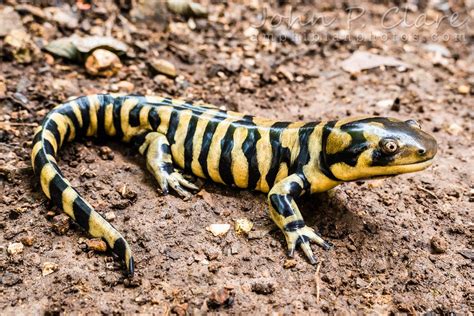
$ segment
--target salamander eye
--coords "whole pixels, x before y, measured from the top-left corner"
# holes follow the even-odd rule
[[[392,139],[383,139],[380,144],[382,151],[386,154],[393,154],[397,152],[399,147],[398,143],[396,140]]]

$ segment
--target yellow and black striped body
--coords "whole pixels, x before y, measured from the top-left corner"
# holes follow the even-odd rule
[[[66,142],[82,136],[102,138],[113,137],[132,144],[146,157],[148,169],[153,173],[164,193],[170,187],[183,197],[188,195],[187,189],[197,189],[193,184],[184,179],[175,167],[200,177],[224,184],[268,193],[270,216],[285,234],[290,254],[300,245],[312,263],[316,262],[308,243],[311,239],[325,248],[330,248],[314,231],[305,225],[294,199],[304,193],[313,193],[325,191],[343,182],[364,178],[393,175],[427,168],[436,151],[436,142],[411,121],[404,122],[385,118],[346,119],[341,121],[301,122],[279,122],[222,110],[207,104],[195,105],[191,102],[159,97],[137,96],[116,96],[105,94],[83,97],[64,103],[50,112],[36,132],[33,143],[32,162],[35,172],[39,175],[42,188],[48,197],[93,236],[103,238],[117,255],[126,262],[129,273],[133,274],[134,264],[129,246],[122,236],[85,201],[62,175],[55,158],[60,147]],[[389,145],[393,147],[393,138],[397,139],[398,152],[387,153]]]

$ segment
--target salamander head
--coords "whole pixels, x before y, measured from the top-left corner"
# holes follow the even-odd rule
[[[389,176],[422,170],[430,166],[437,151],[437,142],[432,136],[422,130],[418,123],[414,120],[402,121],[396,119],[379,117],[372,117],[368,118],[353,119],[330,122],[324,127],[321,156],[321,167],[325,174],[332,178],[344,181],[349,181]]]

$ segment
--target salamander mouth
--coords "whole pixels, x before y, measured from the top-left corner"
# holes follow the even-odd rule
[[[407,164],[395,165],[391,166],[391,172],[384,174],[377,175],[368,177],[361,180],[371,180],[382,179],[396,176],[401,174],[415,172],[423,170],[427,168],[432,164],[434,159],[432,158],[431,158],[426,160],[419,162]]]
[[[434,158],[430,158],[423,161],[414,163],[400,165],[400,166],[409,168],[410,169],[414,169],[413,171],[417,171],[422,170],[430,166],[433,162]],[[407,171],[407,172],[411,172],[412,171]]]

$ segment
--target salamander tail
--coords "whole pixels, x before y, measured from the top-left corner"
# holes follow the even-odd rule
[[[77,124],[79,121],[84,122],[83,118],[73,117],[73,115],[79,115],[81,111],[86,112],[82,107],[87,107],[87,103],[83,101],[78,111],[73,108],[74,105],[66,104],[59,107],[52,111],[37,130],[34,136],[32,154],[32,163],[35,173],[39,176],[42,189],[45,194],[55,205],[59,207],[93,237],[101,238],[106,241],[109,247],[119,258],[125,262],[127,269],[129,275],[133,276],[134,270],[134,262],[131,250],[128,244],[119,232],[108,222],[84,199],[80,195],[63,176],[58,166],[56,159],[56,154],[63,142],[73,140],[77,132],[78,128]],[[100,104],[95,104],[95,108],[100,107]],[[84,125],[79,127],[84,129]]]

